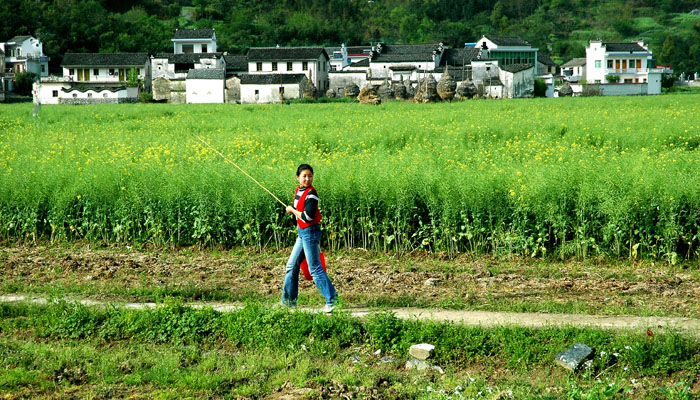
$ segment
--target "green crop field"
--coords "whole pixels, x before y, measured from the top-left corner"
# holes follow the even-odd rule
[[[667,260],[698,259],[700,204],[700,95],[669,95],[652,97],[537,99],[427,104],[391,103],[373,107],[358,104],[226,105],[165,105],[43,106],[39,118],[32,118],[32,105],[0,105],[0,240],[92,241],[167,245],[289,246],[297,233],[279,203],[194,138],[199,135],[244,168],[285,201],[291,201],[296,166],[304,161],[314,165],[324,220],[324,246],[333,249],[352,247],[397,252],[420,249],[447,253],[466,252],[514,255],[572,257],[602,256],[623,258],[648,257]]]

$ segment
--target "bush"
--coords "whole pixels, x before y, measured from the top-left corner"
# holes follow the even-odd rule
[[[14,84],[14,90],[16,94],[24,96],[30,96],[32,93],[32,89],[33,83],[38,80],[38,75],[34,73],[30,72],[20,72],[15,75]]]
[[[148,92],[141,92],[139,96],[140,100],[140,102],[145,103],[152,103],[153,101],[153,94]]]
[[[543,79],[535,79],[534,92],[535,97],[546,97],[547,87],[547,85]]]

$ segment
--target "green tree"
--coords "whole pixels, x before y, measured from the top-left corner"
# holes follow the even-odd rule
[[[37,81],[38,75],[34,73],[30,72],[20,72],[15,75],[13,82],[14,86],[14,92],[19,95],[28,96],[32,94],[32,89],[33,83]]]

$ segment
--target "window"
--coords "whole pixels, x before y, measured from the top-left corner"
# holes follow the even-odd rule
[[[600,60],[595,60],[595,68],[601,68],[601,63],[603,62]]]
[[[254,93],[255,93],[255,96],[258,96],[259,94],[259,90],[256,89]]]
[[[643,80],[643,83],[647,83],[647,79],[645,77]]]
[[[44,73],[46,72],[46,68],[44,67],[46,67],[43,63],[41,66],[41,72]]]
[[[93,97],[93,93],[88,93],[87,96],[88,98],[92,98]]]
[[[58,97],[58,92],[59,91],[56,90],[52,91],[52,97]]]
[[[613,60],[607,60],[607,68],[612,69],[613,67]]]
[[[308,62],[306,61],[305,60],[302,64],[302,69],[303,71],[307,71],[308,69]]]
[[[182,53],[187,54],[189,54],[194,53],[193,46],[194,45],[183,45],[182,48]]]
[[[99,69],[93,69],[93,74],[94,76],[98,76],[99,74]]]
[[[276,62],[272,62],[272,71],[277,71],[278,69],[278,63]]]
[[[203,53],[207,53],[207,46],[206,44],[202,44],[201,47],[201,52]]]
[[[292,66],[293,66],[292,62],[287,62],[287,71],[292,71]]]
[[[256,65],[256,71],[262,71],[262,62],[257,62]]]
[[[108,98],[108,93],[104,93],[103,96],[103,98]]]
[[[631,83],[633,82],[631,78],[627,78],[629,79],[624,79],[624,83]]]
[[[284,87],[279,87],[279,92],[282,96],[284,93]]]
[[[109,75],[111,76],[115,75],[115,70],[114,68],[110,68],[109,71]],[[161,69],[161,67],[159,64],[158,68]]]
[[[641,60],[639,59],[635,61],[638,63],[636,63],[636,67],[639,69],[643,68],[641,66]]]
[[[74,74],[74,69],[69,69],[69,76],[73,76]]]
[[[77,94],[75,93],[73,93],[72,96],[73,98],[77,98]]]

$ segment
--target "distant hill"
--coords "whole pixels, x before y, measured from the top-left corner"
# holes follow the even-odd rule
[[[250,46],[272,46],[362,44],[379,41],[394,43],[416,43],[442,41],[453,47],[462,47],[464,42],[476,41],[485,33],[521,36],[560,64],[571,58],[584,56],[588,40],[596,38],[612,41],[643,39],[651,45],[657,64],[671,64],[676,72],[695,72],[700,70],[700,0],[441,0],[170,0],[55,0],[51,1],[3,0],[0,4],[0,40],[6,40],[18,34],[30,34],[41,38],[46,53],[52,57],[51,68],[55,70],[66,52],[127,52],[144,51],[153,53],[172,50],[171,37],[177,27],[212,27],[216,29],[219,50],[242,54]]]

